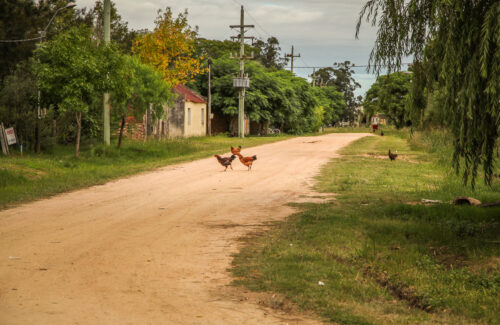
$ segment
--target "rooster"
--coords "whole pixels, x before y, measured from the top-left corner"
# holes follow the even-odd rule
[[[233,155],[239,155],[241,151],[241,146],[239,146],[236,148],[235,148],[231,146],[231,151]]]
[[[249,157],[244,157],[240,154],[238,154],[239,159],[242,164],[248,167],[248,171],[250,171],[253,163],[256,159],[257,161],[257,157],[256,155]]]
[[[398,154],[391,153],[391,150],[389,149],[388,155],[391,161],[395,160],[398,156]]]
[[[221,165],[225,167],[225,171],[224,169],[225,172],[229,166],[230,167],[232,171],[232,162],[236,157],[237,156],[233,155],[230,157],[221,157],[218,155],[214,155],[214,156],[218,161]]]

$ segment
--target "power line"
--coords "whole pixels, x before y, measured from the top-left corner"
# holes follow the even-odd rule
[[[41,36],[39,36],[39,37],[27,39],[10,40],[0,40],[0,43],[12,43],[23,42],[27,42],[32,41],[39,40],[43,37]]]
[[[333,68],[333,64],[332,66],[295,66],[294,69],[300,68],[301,69],[316,69],[329,68]],[[370,67],[373,65],[353,65],[349,67],[352,68],[363,68]],[[410,65],[414,63],[412,63],[402,63],[399,65]],[[381,67],[385,67],[388,65],[381,65]],[[307,65],[305,62],[304,63]]]

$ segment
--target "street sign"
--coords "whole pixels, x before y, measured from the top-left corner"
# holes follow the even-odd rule
[[[17,141],[17,140],[14,129],[13,127],[9,128],[6,128],[5,131],[7,141],[8,145],[12,145],[18,142]]]
[[[240,88],[249,88],[250,86],[250,79],[246,77],[235,77],[237,78],[233,78],[233,87]]]

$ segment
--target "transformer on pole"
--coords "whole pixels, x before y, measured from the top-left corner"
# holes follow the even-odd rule
[[[233,79],[233,86],[239,89],[239,99],[238,122],[238,134],[240,138],[244,138],[245,131],[245,127],[244,120],[245,119],[244,108],[245,90],[249,87],[250,83],[248,76],[244,71],[244,65],[245,59],[253,59],[254,57],[253,53],[249,57],[245,55],[245,39],[253,39],[253,37],[245,37],[246,28],[254,28],[254,25],[244,25],[244,7],[241,5],[240,25],[230,25],[230,28],[239,28],[240,32],[237,37],[231,37],[238,39],[240,43],[240,56],[234,56],[230,53],[230,58],[240,60],[240,68],[239,73],[237,77]]]

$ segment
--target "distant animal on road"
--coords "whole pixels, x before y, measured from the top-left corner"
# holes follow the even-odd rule
[[[231,145],[231,151],[233,155],[239,155],[241,152],[241,146],[236,147],[238,148],[233,148]]]
[[[232,171],[232,162],[236,157],[237,156],[233,155],[230,157],[221,157],[218,155],[214,155],[214,156],[218,161],[221,165],[225,167],[225,171],[224,169],[225,172],[229,166],[230,167]]]
[[[395,160],[398,156],[398,154],[391,153],[391,150],[389,149],[388,155],[391,161]]]
[[[257,157],[256,155],[249,157],[244,157],[240,154],[238,154],[239,159],[242,164],[248,167],[248,171],[250,171],[253,163],[256,159],[257,161]]]

